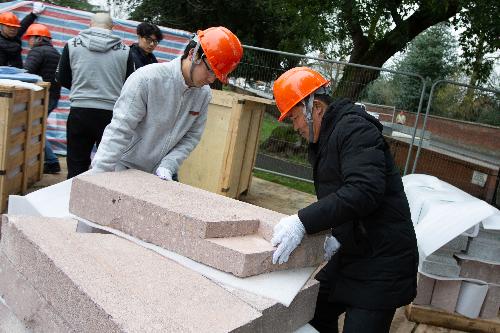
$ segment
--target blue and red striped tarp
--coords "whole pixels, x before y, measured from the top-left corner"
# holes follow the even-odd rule
[[[51,30],[53,45],[61,52],[67,40],[77,35],[80,31],[88,28],[92,14],[88,12],[57,6],[46,4],[46,9],[38,18],[36,22],[46,25]],[[48,119],[47,128],[47,136],[57,154],[66,154],[66,125],[69,109],[68,90],[63,88],[61,98],[59,102],[58,108],[53,111]],[[160,62],[165,61],[170,61],[181,54],[190,38],[192,37],[192,33],[185,31],[160,27],[163,34],[163,39],[154,51],[155,55]],[[140,22],[128,20],[114,19],[114,33],[122,38],[127,45],[133,44],[137,40],[136,31],[136,27]],[[33,1],[17,1],[0,3],[0,12],[11,11],[15,13],[20,20],[32,11],[32,5]],[[23,60],[29,51],[27,43],[23,39]]]

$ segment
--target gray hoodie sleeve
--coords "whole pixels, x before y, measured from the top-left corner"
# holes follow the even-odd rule
[[[211,99],[211,94],[209,93],[206,97],[200,115],[195,122],[194,122],[189,130],[179,141],[167,154],[161,161],[160,166],[168,169],[175,174],[182,163],[196,146],[199,142],[203,133],[207,121],[208,105]]]
[[[92,168],[97,172],[115,171],[116,166],[130,142],[137,126],[146,114],[147,106],[147,78],[139,75],[132,75],[126,82],[114,107],[112,120],[105,130],[99,147],[92,162]]]

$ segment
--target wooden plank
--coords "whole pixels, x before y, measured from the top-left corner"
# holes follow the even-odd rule
[[[232,108],[226,106],[221,103],[215,103],[210,102],[208,109],[208,117],[204,132],[198,145],[183,163],[179,170],[179,178],[181,182],[190,185],[213,192],[218,193],[220,188],[219,182],[221,175],[224,158],[224,147],[226,146],[227,134],[229,130]]]
[[[43,171],[45,155],[45,151],[46,137],[45,132],[46,134],[47,120],[48,115],[49,97],[49,93],[50,83],[42,83],[41,85],[45,88],[44,107],[41,122],[41,128],[42,126],[41,135],[41,145],[40,158],[41,162],[39,165],[38,176],[38,180],[42,179],[43,175]]]
[[[456,313],[450,313],[439,309],[411,304],[407,306],[406,305],[405,314],[408,320],[419,323],[442,327],[452,329],[471,332],[477,332],[500,333],[500,318],[490,320],[478,318],[474,319],[469,318]]]
[[[0,170],[5,171],[6,169],[7,150],[9,149],[9,140],[12,110],[13,104],[13,99],[11,94],[11,97],[0,97]],[[1,192],[3,193],[5,187],[2,187]]]
[[[226,139],[226,145],[224,149],[224,158],[221,170],[222,171],[219,188],[220,193],[219,194],[230,197],[236,193],[237,188],[231,183],[231,179],[235,152],[237,148],[238,136],[240,133],[240,118],[242,117],[243,103],[235,103],[232,108],[230,121]]]
[[[25,142],[25,135],[24,131],[23,131],[9,137],[9,143],[10,147],[13,147],[24,144]]]
[[[30,112],[33,120],[39,119],[44,117],[45,109],[45,105],[37,105],[33,107],[32,108]]]
[[[262,125],[263,116],[265,111],[265,105],[261,104],[262,103],[246,102],[244,108],[244,112],[250,113],[250,121],[244,156],[240,174],[238,189],[237,193],[238,197],[249,190],[251,183],[253,167],[254,167],[258,149],[260,133],[260,129]]]
[[[23,165],[24,161],[24,153],[25,152],[21,151],[12,156],[9,156],[8,160],[6,163],[6,167],[7,173],[11,170],[15,169],[15,168]]]
[[[27,192],[28,184],[27,163],[29,158],[28,154],[31,144],[32,123],[33,117],[32,111],[34,100],[34,91],[30,91],[30,96],[27,109],[28,110],[27,115],[28,113],[27,119],[25,135],[26,141],[22,171],[23,175],[22,180],[22,194],[25,194]]]
[[[22,126],[24,128],[26,125],[28,114],[27,110],[21,112],[11,113],[11,115],[12,119],[10,124],[9,129],[17,128]]]
[[[30,90],[26,89],[15,89],[15,91],[13,101],[14,104],[24,103],[28,103],[29,102],[30,94]]]

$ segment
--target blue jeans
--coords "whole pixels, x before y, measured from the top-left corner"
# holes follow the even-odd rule
[[[45,151],[45,156],[44,163],[47,164],[54,164],[59,163],[57,157],[54,153],[52,149],[51,145],[46,136]],[[49,101],[48,110],[48,114],[49,114],[57,107],[59,98],[55,99],[56,98],[50,98]]]

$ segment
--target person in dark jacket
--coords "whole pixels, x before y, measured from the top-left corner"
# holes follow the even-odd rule
[[[30,26],[22,38],[27,40],[31,49],[27,56],[24,66],[28,73],[36,74],[41,76],[45,82],[50,82],[48,110],[49,115],[57,106],[61,90],[61,85],[55,79],[55,74],[60,57],[59,53],[53,46],[51,42],[51,33],[45,25],[35,23]],[[60,165],[57,157],[54,153],[48,140],[45,141],[45,154],[44,173],[51,174],[55,174],[61,171]]]
[[[20,22],[16,15],[11,12],[5,12],[0,14],[0,66],[10,66],[19,68],[23,68],[21,53],[22,49],[21,38],[28,28],[36,19],[38,14],[42,13],[46,6],[39,2],[33,2],[33,11],[24,17]]]
[[[289,116],[296,130],[309,141],[309,158],[313,168],[313,177],[318,201],[300,210],[297,214],[283,218],[275,227],[272,242],[277,248],[273,256],[273,263],[286,263],[290,254],[300,243],[304,235],[329,230],[333,233],[325,239],[325,256],[330,261],[315,277],[321,283],[312,325],[320,332],[337,332],[338,316],[345,312],[344,332],[382,333],[389,331],[396,308],[410,303],[416,295],[416,280],[418,261],[417,245],[409,208],[400,175],[382,133],[382,124],[359,106],[346,99],[340,99],[334,102],[328,94],[327,81],[318,73],[306,67],[298,67],[286,72],[276,80],[273,88],[277,106],[281,113],[280,121]]]
[[[149,64],[156,63],[158,62],[156,58],[153,53],[154,50],[158,44],[163,38],[162,34],[159,28],[155,25],[147,22],[143,22],[137,26],[137,30],[138,42],[131,45],[130,48],[130,52],[133,59],[134,65],[134,70]]]

